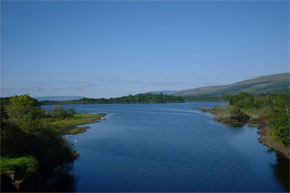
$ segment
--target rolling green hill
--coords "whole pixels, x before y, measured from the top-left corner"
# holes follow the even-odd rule
[[[189,97],[193,96],[198,97],[218,97],[226,95],[231,95],[236,94],[242,92],[246,92],[250,94],[263,94],[270,93],[272,94],[277,93],[281,93],[289,91],[289,73],[284,73],[282,74],[277,74],[273,75],[263,76],[256,78],[239,82],[233,84],[220,86],[214,86],[195,88],[186,90],[182,90],[173,94],[174,96]]]

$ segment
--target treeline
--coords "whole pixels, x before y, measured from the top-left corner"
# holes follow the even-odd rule
[[[66,109],[62,106],[59,105],[57,106],[48,112],[46,115],[47,118],[60,118],[62,119],[69,118],[73,117],[76,113],[74,109],[72,108],[68,108]]]
[[[289,136],[289,119],[290,115],[289,108],[289,93],[279,94],[264,94],[256,96],[248,94],[244,92],[237,95],[224,97],[225,100],[228,101],[229,105],[224,107],[218,106],[211,109],[210,112],[214,113],[217,115],[216,119],[224,122],[231,121],[262,121],[267,123],[267,128],[269,128],[272,136],[286,147],[289,146],[290,137]]]
[[[20,179],[32,175],[41,176],[41,179],[47,179],[58,171],[62,172],[66,169],[69,169],[73,162],[78,156],[76,152],[72,147],[46,120],[49,117],[63,117],[72,116],[75,112],[72,110],[68,110],[58,107],[48,113],[42,108],[37,100],[27,95],[20,96],[15,96],[8,98],[1,98],[1,159],[1,172],[4,169],[15,170],[15,179]],[[37,188],[31,188],[31,186],[27,189],[22,190],[37,191],[48,191],[44,184]],[[19,160],[17,165],[13,163]],[[25,162],[20,160],[26,160]]]
[[[41,104],[45,105],[66,104],[126,104],[147,103],[178,103],[185,102],[185,100],[181,97],[166,95],[161,94],[161,95],[146,93],[148,94],[142,94],[132,95],[114,98],[107,99],[103,98],[96,99],[92,98],[83,98],[79,100],[59,101],[51,101],[45,100],[47,101],[42,101]]]
[[[193,101],[222,101],[224,100],[223,96],[190,96],[186,97],[183,97],[184,100],[188,102]]]

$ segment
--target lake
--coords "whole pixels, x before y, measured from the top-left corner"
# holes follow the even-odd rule
[[[65,137],[73,143],[75,148],[80,155],[79,159],[75,161],[72,173],[74,179],[73,190],[79,192],[181,192],[208,192],[233,191],[250,192],[256,191],[263,192],[289,192],[289,173],[288,160],[278,155],[267,147],[258,142],[257,128],[245,125],[240,127],[231,127],[212,120],[213,115],[197,111],[197,107],[209,107],[225,104],[220,102],[193,102],[191,103],[157,104],[106,104],[84,105],[63,105],[67,107],[74,108],[77,113],[107,113],[105,120],[97,123],[88,124],[91,128],[84,133],[77,135],[69,135]],[[55,106],[44,106],[44,108],[49,109]]]

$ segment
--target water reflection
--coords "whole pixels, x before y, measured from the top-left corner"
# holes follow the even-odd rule
[[[33,175],[26,177],[20,185],[19,187],[19,191],[22,192],[74,192],[75,190],[75,178],[71,173],[71,169],[62,169],[64,168],[56,170],[51,176],[44,177],[39,175],[40,174]]]
[[[223,122],[224,124],[231,128],[241,128],[246,124],[248,123],[246,122]]]
[[[289,192],[290,188],[289,187],[289,159],[286,158],[282,155],[278,153],[276,153],[277,158],[277,162],[276,164],[272,164],[271,167],[273,168],[276,179],[281,182],[281,183],[285,189],[285,190]]]
[[[70,172],[66,172],[64,173],[59,173],[48,181],[47,184],[47,192],[74,192],[75,190],[75,178]]]

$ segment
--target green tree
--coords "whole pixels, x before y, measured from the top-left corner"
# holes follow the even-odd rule
[[[275,134],[283,145],[285,146],[289,146],[290,136],[289,137],[290,129],[290,125],[289,120],[290,122],[289,116],[290,118],[289,105],[289,93],[284,93],[286,94],[277,95],[273,101],[273,109],[268,121],[270,125],[273,129]]]
[[[66,110],[68,118],[69,117],[73,117],[76,113],[76,112],[73,108],[70,108],[66,109]]]
[[[58,106],[54,108],[50,111],[49,112],[49,116],[53,118],[65,118],[67,114],[67,113],[63,106],[58,105]]]
[[[6,111],[10,121],[11,121],[15,124],[24,129],[35,129],[42,124],[40,122],[42,117],[43,118],[45,114],[45,110],[41,108],[40,103],[35,99],[26,94],[27,95],[18,96],[14,96],[10,97],[9,102],[5,107],[5,111]]]
[[[5,110],[4,103],[3,105],[2,101],[1,99],[0,110],[0,119],[1,123],[0,121],[1,127],[2,128],[4,128],[6,123],[8,119],[8,116]]]
[[[63,106],[59,105],[58,106],[54,108],[50,111],[49,111],[48,115],[53,118],[67,118],[72,117],[76,114],[75,110],[71,108],[65,109]]]

